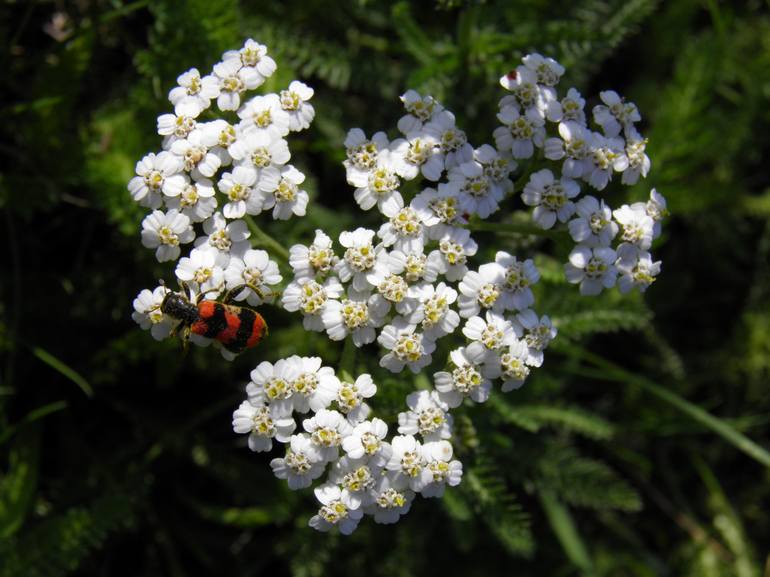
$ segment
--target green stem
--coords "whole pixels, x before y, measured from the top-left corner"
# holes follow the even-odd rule
[[[723,438],[738,449],[765,466],[770,468],[770,453],[765,449],[724,421],[716,417],[664,387],[641,375],[632,373],[606,359],[579,346],[562,341],[559,347],[573,352],[591,363],[601,370],[597,371],[574,369],[569,370],[604,380],[622,383],[630,383],[655,396],[684,413],[694,420]]]
[[[587,549],[578,531],[567,507],[563,504],[550,491],[538,491],[541,504],[551,526],[567,556],[574,565],[587,577],[595,574],[594,566]]]
[[[287,264],[289,260],[289,251],[280,243],[259,227],[250,215],[246,215],[244,219],[258,246],[262,246],[275,256],[280,258]]]
[[[350,382],[354,382],[353,376],[356,352],[356,347],[353,341],[352,336],[348,336],[345,340],[343,350],[340,357],[339,370],[341,374],[346,375],[345,379],[350,379]]]

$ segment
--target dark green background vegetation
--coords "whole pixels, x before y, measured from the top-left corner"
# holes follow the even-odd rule
[[[5,576],[388,575],[647,576],[752,577],[767,575],[770,532],[770,154],[770,12],[761,0],[729,3],[713,0],[445,1],[433,2],[192,0],[32,2],[3,1],[0,7],[0,247],[0,575]],[[614,190],[611,202],[643,199],[653,185],[667,196],[672,214],[654,251],[664,262],[662,275],[645,296],[580,298],[559,271],[568,246],[503,232],[478,235],[484,258],[500,247],[520,254],[543,253],[538,309],[557,320],[561,332],[543,367],[524,388],[480,407],[458,410],[458,451],[466,467],[463,483],[440,500],[420,500],[397,526],[377,526],[368,518],[351,538],[316,533],[305,526],[315,506],[310,491],[293,493],[271,475],[268,456],[252,454],[230,430],[231,412],[241,399],[249,371],[260,360],[313,352],[334,363],[342,347],[307,335],[289,314],[265,306],[272,334],[261,347],[228,364],[213,350],[194,348],[184,359],[176,342],[157,343],[130,320],[131,302],[139,290],[172,273],[139,244],[140,210],[125,191],[137,158],[160,147],[154,118],[169,107],[164,97],[179,73],[194,65],[205,73],[224,50],[238,47],[249,35],[268,45],[280,68],[265,88],[276,91],[297,77],[316,87],[314,127],[290,140],[295,162],[308,174],[312,205],[305,219],[266,228],[285,243],[307,242],[316,226],[336,232],[361,221],[341,166],[343,134],[354,125],[369,131],[393,126],[401,111],[397,96],[410,87],[433,93],[454,111],[476,145],[491,141],[500,75],[533,49],[556,58],[569,69],[562,86],[576,85],[593,106],[599,90],[614,88],[639,105],[653,168],[648,180],[628,191]],[[392,419],[415,382],[376,371],[378,411]],[[377,350],[370,346],[357,359],[357,373],[375,369]],[[69,16],[63,28],[45,28],[57,10]],[[495,217],[510,221],[518,200]]]

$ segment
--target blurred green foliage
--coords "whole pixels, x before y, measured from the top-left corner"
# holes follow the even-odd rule
[[[528,575],[761,577],[770,549],[770,476],[765,447],[770,446],[770,181],[770,15],[764,2],[579,0],[567,4],[543,0],[272,2],[246,0],[6,2],[0,8],[2,74],[0,78],[0,203],[5,264],[0,279],[0,575],[18,577],[69,575],[351,575],[419,576],[430,570],[469,575]],[[307,339],[293,316],[270,307],[271,338],[258,351],[226,364],[214,350],[196,349],[183,359],[176,343],[156,343],[130,321],[131,299],[168,271],[137,240],[142,211],[131,202],[125,188],[137,159],[159,146],[154,122],[177,75],[191,66],[204,70],[250,35],[269,45],[280,69],[264,88],[274,90],[299,77],[315,87],[316,120],[310,131],[291,141],[295,160],[309,176],[312,210],[290,227],[265,226],[284,243],[305,242],[317,226],[335,232],[373,217],[356,212],[341,166],[343,134],[354,125],[370,131],[394,125],[399,115],[398,95],[408,87],[431,92],[454,111],[474,144],[489,141],[500,91],[496,79],[531,49],[553,56],[569,68],[563,84],[574,84],[587,96],[612,87],[636,102],[642,112],[654,170],[628,197],[641,200],[654,185],[668,197],[672,216],[656,252],[664,261],[662,276],[643,298],[612,294],[591,301],[565,285],[560,265],[569,245],[504,231],[478,234],[484,257],[500,247],[526,254],[543,251],[537,308],[556,319],[561,333],[544,367],[523,389],[457,413],[458,451],[466,467],[463,483],[440,500],[420,500],[396,527],[364,522],[351,538],[319,534],[304,526],[314,506],[309,492],[292,493],[271,475],[267,456],[251,454],[230,430],[229,419],[256,361],[312,352],[334,363],[342,348],[324,339]],[[355,358],[356,371],[373,371],[380,387],[376,409],[392,420],[414,384],[376,370],[374,346]]]

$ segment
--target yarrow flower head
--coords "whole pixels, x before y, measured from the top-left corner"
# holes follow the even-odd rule
[[[611,90],[600,93],[601,104],[587,112],[585,98],[574,88],[558,92],[565,68],[549,57],[532,53],[499,79],[507,93],[500,99],[490,144],[473,145],[452,111],[430,95],[408,90],[401,97],[404,111],[393,134],[351,128],[344,140],[344,168],[353,201],[367,214],[366,224],[338,233],[316,228],[312,236],[288,247],[269,236],[258,220],[294,221],[310,211],[304,175],[289,148],[292,133],[307,129],[315,118],[314,89],[297,79],[275,93],[251,94],[277,70],[266,46],[249,38],[240,49],[227,51],[207,76],[193,68],[181,74],[168,96],[173,109],[157,118],[163,150],[146,154],[137,164],[128,188],[133,200],[150,211],[142,223],[141,241],[162,262],[171,262],[182,291],[177,294],[164,285],[140,291],[133,303],[133,318],[158,341],[176,334],[202,345],[214,343],[228,359],[254,345],[267,333],[264,320],[253,308],[278,306],[302,319],[302,329],[330,341],[317,356],[293,356],[258,363],[232,416],[232,429],[253,452],[268,452],[280,443],[284,448],[269,462],[273,473],[294,491],[314,486],[318,509],[308,524],[319,531],[353,532],[366,515],[386,525],[408,513],[416,497],[435,498],[462,482],[463,467],[452,446],[457,409],[524,387],[557,334],[557,319],[535,312],[536,301],[556,280],[559,270],[536,254],[536,240],[489,248],[478,242],[475,231],[503,227],[512,233],[575,241],[562,274],[582,295],[596,296],[617,286],[621,293],[648,290],[662,269],[650,252],[668,213],[666,199],[654,189],[647,200],[611,207],[600,192],[646,179],[651,167],[637,107]],[[394,424],[376,417],[376,394],[389,385],[387,374],[402,382],[410,372],[418,376]],[[367,360],[353,348],[366,346],[379,348],[379,368],[354,374]],[[329,366],[319,354],[344,341],[339,367]],[[509,208],[529,211],[535,226],[523,224]],[[214,102],[224,117],[210,119]]]

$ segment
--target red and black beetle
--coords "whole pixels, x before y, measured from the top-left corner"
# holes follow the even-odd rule
[[[204,293],[199,294],[194,304],[187,294],[187,286],[183,283],[183,292],[168,292],[160,305],[161,312],[180,321],[180,325],[175,329],[175,333],[181,328],[183,332],[182,337],[186,344],[190,333],[217,340],[230,352],[238,354],[249,348],[255,347],[268,334],[267,324],[259,313],[249,307],[232,305],[231,300],[248,285],[241,285],[227,292],[222,301],[203,299]]]

